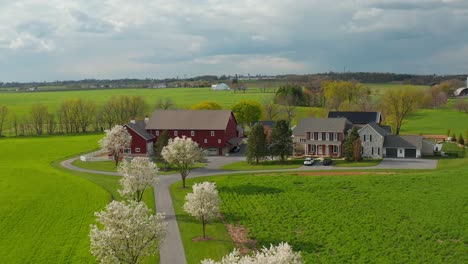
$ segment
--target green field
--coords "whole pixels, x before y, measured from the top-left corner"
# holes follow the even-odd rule
[[[225,222],[244,225],[249,231],[249,237],[257,241],[257,247],[287,241],[297,250],[301,251],[307,264],[308,263],[468,263],[468,224],[466,220],[468,216],[468,159],[441,160],[439,170],[414,172],[402,171],[388,175],[371,172],[367,175],[351,176],[307,176],[306,172],[289,173],[249,174],[208,177],[187,180],[189,186],[196,182],[209,181],[216,182],[222,199],[222,211]],[[181,209],[185,193],[178,187],[181,183],[175,183],[171,188],[175,207],[189,263],[197,263],[198,259],[222,256],[221,252],[207,252],[213,245],[207,243],[204,248],[193,248],[193,242],[189,239],[200,235],[200,227],[187,220],[187,216]],[[210,235],[223,241],[227,233],[218,222],[218,226],[211,225]],[[228,254],[229,248],[221,241],[217,246]]]
[[[103,135],[92,136],[66,136],[31,138],[0,139],[0,148],[2,152],[0,160],[0,230],[0,258],[2,263],[95,263],[94,257],[89,253],[89,225],[95,221],[94,212],[102,210],[111,199],[120,199],[117,189],[119,177],[72,172],[60,168],[56,160],[96,148],[98,139]],[[154,210],[154,197],[151,190],[145,193],[145,202]]]
[[[226,170],[239,171],[243,170],[247,171],[252,170],[262,170],[285,169],[289,169],[298,168],[302,166],[304,161],[303,159],[296,159],[292,160],[288,160],[283,163],[282,163],[278,161],[260,161],[259,164],[250,164],[245,161],[241,161],[228,164],[225,165],[221,167],[221,169]]]

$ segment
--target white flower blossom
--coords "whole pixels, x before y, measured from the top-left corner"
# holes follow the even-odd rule
[[[152,187],[159,182],[159,178],[157,177],[158,169],[156,164],[152,162],[149,158],[143,157],[135,157],[129,162],[125,161],[119,166],[118,171],[123,176],[120,182],[123,188],[119,192],[121,195],[137,201],[141,201],[145,190]]]
[[[206,237],[205,233],[205,229],[206,223],[219,217],[219,206],[220,202],[217,189],[215,183],[209,182],[202,182],[204,183],[193,184],[193,193],[188,193],[185,198],[184,209],[185,211],[198,220],[202,222],[203,232],[203,238]]]
[[[90,237],[91,241],[91,253],[102,263],[137,263],[144,256],[154,255],[158,253],[160,242],[166,236],[167,225],[162,214],[153,215],[143,202],[130,201],[129,203],[114,201],[107,205],[106,210],[96,213],[98,225],[91,225]]]
[[[119,161],[122,156],[124,149],[130,147],[131,142],[132,138],[131,136],[124,127],[120,125],[116,125],[110,130],[105,130],[106,136],[99,141],[99,146],[109,152],[114,158],[117,167]]]

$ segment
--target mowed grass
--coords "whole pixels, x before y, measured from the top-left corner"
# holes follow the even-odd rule
[[[117,170],[113,161],[102,161],[84,162],[78,159],[72,162],[72,165],[86,169],[93,170],[109,172],[117,172]],[[163,175],[178,174],[179,172],[176,168],[172,167],[171,167],[166,171],[163,170],[165,164],[158,162],[157,165],[159,169],[158,175]],[[207,163],[196,163],[194,167],[194,168],[198,168],[205,167]]]
[[[61,137],[0,139],[1,156],[0,161],[0,223],[0,258],[2,263],[95,263],[94,257],[89,253],[89,225],[95,221],[94,212],[102,209],[111,200],[111,195],[99,186],[87,180],[71,174],[63,170],[58,170],[50,166],[52,161],[94,148],[99,136],[68,136]]]
[[[272,161],[260,161],[259,164],[250,164],[246,161],[241,161],[228,164],[221,167],[222,170],[226,170],[239,171],[243,170],[247,171],[252,170],[264,170],[285,169],[289,169],[298,168],[302,166],[304,161],[303,159],[295,159],[291,160],[286,160],[285,162],[281,162],[276,160]]]
[[[257,241],[257,247],[266,246],[286,241],[303,254],[306,263],[468,263],[468,224],[466,220],[468,216],[468,159],[440,160],[442,170],[412,172],[402,171],[387,175],[383,174],[374,174],[354,176],[307,176],[303,173],[281,173],[228,175],[188,179],[189,187],[196,182],[209,181],[216,182],[222,201],[222,211],[225,222],[244,225],[249,231],[249,237]],[[219,258],[222,252],[206,252],[214,245],[206,243],[204,248],[192,248],[194,243],[188,239],[200,235],[197,225],[190,223],[186,215],[181,209],[186,191],[179,189],[180,183],[175,183],[171,189],[186,251],[189,263],[198,263],[194,260],[210,257]],[[218,221],[217,226],[211,225],[209,235],[222,240],[228,234]],[[229,253],[229,247],[224,247],[224,254]],[[226,242],[216,244],[221,249]]]

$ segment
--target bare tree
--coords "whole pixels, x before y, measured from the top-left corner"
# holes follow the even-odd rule
[[[281,114],[281,110],[279,105],[275,104],[274,99],[274,97],[270,97],[265,99],[262,104],[263,106],[265,118],[268,120],[276,120],[279,116]]]
[[[166,110],[168,110],[174,108],[175,104],[174,103],[170,97],[166,97],[165,99],[159,98],[156,104],[155,105],[155,109]]]
[[[0,137],[2,136],[3,130],[3,126],[7,119],[8,111],[8,107],[5,105],[0,105]]]
[[[48,111],[48,107],[44,105],[40,104],[36,104],[32,106],[31,111],[31,116],[34,129],[37,135],[42,135],[43,133],[43,128],[49,114]]]

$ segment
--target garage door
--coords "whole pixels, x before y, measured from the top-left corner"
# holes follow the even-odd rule
[[[386,157],[392,158],[396,158],[397,156],[397,148],[386,148]]]
[[[416,149],[405,149],[405,157],[410,158],[408,157],[415,158],[416,156]]]

